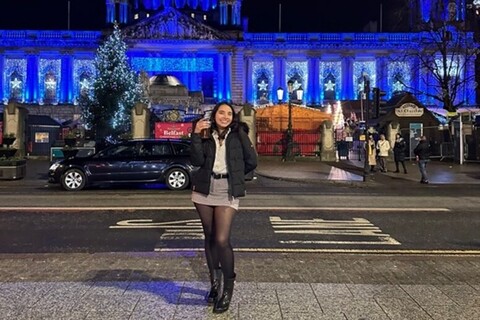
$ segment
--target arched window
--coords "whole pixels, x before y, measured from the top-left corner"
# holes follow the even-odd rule
[[[270,90],[269,85],[269,80],[267,76],[263,71],[257,79],[256,84],[257,89],[256,94],[256,99],[258,104],[265,104],[269,103],[269,94]]]
[[[365,88],[367,84],[370,80],[370,78],[368,74],[364,72],[362,72],[360,76],[357,79],[357,99],[362,100],[360,99],[365,99],[364,94],[365,92]]]
[[[44,81],[45,92],[44,99],[45,103],[49,104],[54,103],[56,102],[57,82],[56,76],[52,72],[48,72],[45,76]]]
[[[90,90],[91,90],[91,84],[90,75],[86,72],[84,72],[80,75],[79,80],[79,96],[84,96],[88,95]]]
[[[399,73],[398,73],[393,76],[392,90],[392,94],[397,94],[404,91],[405,90],[404,79],[403,75]]]
[[[15,71],[11,74],[10,79],[10,99],[14,100],[15,101],[21,101],[22,99],[22,95],[24,86],[24,82],[22,76],[16,71]]]
[[[324,99],[327,100],[336,100],[336,80],[334,76],[330,73],[329,73],[327,77],[324,80],[323,89],[324,87]]]

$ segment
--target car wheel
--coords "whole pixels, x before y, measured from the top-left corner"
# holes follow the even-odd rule
[[[63,188],[68,191],[76,191],[81,190],[85,187],[86,181],[86,177],[84,173],[80,170],[78,169],[69,169],[62,175],[61,182]]]
[[[189,176],[185,170],[178,168],[174,168],[176,169],[172,169],[167,172],[165,181],[169,189],[174,190],[182,190],[186,188],[189,184]]]

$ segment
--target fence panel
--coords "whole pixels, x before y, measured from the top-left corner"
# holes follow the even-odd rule
[[[430,150],[431,158],[438,158],[442,159],[447,158],[453,158],[453,154],[454,148],[452,138],[449,130],[441,130],[436,126],[434,127],[423,127],[422,133],[427,139],[430,145]],[[401,129],[402,138],[403,137],[407,143],[407,150],[413,150],[418,142],[417,140],[414,145],[410,146],[410,135],[412,134],[409,129]],[[407,154],[407,158],[414,159],[413,152],[411,155]]]
[[[283,156],[286,152],[287,143],[286,136],[286,132],[270,131],[259,131],[257,134],[257,152],[261,155],[278,155]],[[293,151],[295,155],[306,156],[318,156],[320,152],[321,133],[316,130],[295,130],[293,136]]]

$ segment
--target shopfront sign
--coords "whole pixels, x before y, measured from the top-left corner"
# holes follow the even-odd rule
[[[395,115],[399,117],[419,117],[423,116],[424,112],[424,108],[419,107],[416,105],[412,103],[405,103],[395,109]]]
[[[176,139],[190,137],[191,132],[192,128],[192,122],[185,123],[167,122],[157,122],[155,125],[155,139],[166,138]]]

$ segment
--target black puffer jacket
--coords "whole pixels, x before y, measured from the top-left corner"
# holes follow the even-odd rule
[[[425,140],[420,140],[420,141],[416,147],[415,146],[414,153],[417,157],[418,155],[419,160],[429,160],[430,156],[430,150],[429,143]]]
[[[405,140],[402,138],[401,138],[397,140],[396,139],[393,150],[394,156],[394,160],[397,161],[403,161],[405,160],[406,144]]]
[[[243,125],[232,127],[231,131],[226,138],[226,162],[228,175],[229,195],[235,197],[241,197],[245,196],[245,175],[255,169],[257,165],[257,156],[254,148]],[[209,139],[201,139],[199,134],[192,133],[191,140],[191,152],[190,154],[192,165],[201,167],[195,173],[192,178],[192,190],[204,194],[208,194],[210,189],[210,181],[216,153],[216,145],[213,137]]]

